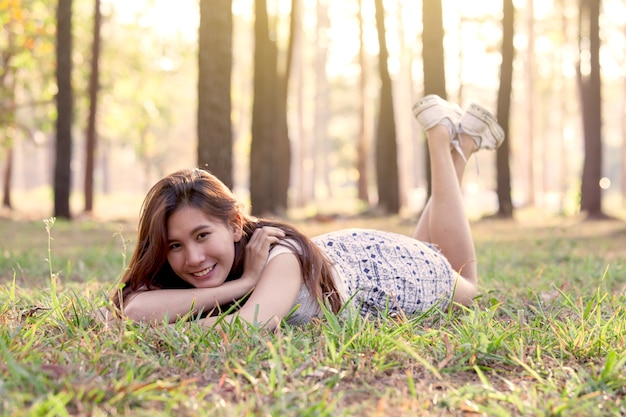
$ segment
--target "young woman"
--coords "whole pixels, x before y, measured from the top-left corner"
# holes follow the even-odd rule
[[[304,323],[321,314],[320,303],[324,303],[337,314],[344,303],[350,302],[363,314],[375,314],[383,310],[408,314],[425,311],[435,305],[445,308],[451,300],[468,305],[477,293],[477,269],[474,244],[462,200],[461,183],[468,156],[480,149],[495,149],[504,140],[504,134],[491,114],[478,105],[471,105],[463,114],[459,107],[432,95],[419,101],[413,108],[415,116],[426,132],[431,165],[432,193],[411,237],[379,230],[345,229],[310,239],[287,223],[254,218],[244,213],[229,189],[214,176],[200,169],[178,171],[160,180],[148,193],[143,203],[136,246],[120,288],[112,296],[112,301],[122,315],[137,321],[173,322],[182,316],[212,313],[199,321],[209,324],[216,320],[215,312],[223,311],[224,306],[239,300],[241,305],[231,316],[237,315],[247,322],[273,328],[283,319],[292,324]]]

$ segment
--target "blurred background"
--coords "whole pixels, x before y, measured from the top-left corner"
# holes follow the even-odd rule
[[[464,106],[476,101],[496,114],[507,133],[506,145],[497,152],[482,152],[470,160],[464,188],[470,216],[498,215],[511,218],[516,210],[532,207],[544,213],[602,215],[623,213],[626,193],[626,6],[622,0],[490,0],[471,2],[456,0],[176,0],[58,0],[0,0],[0,180],[2,184],[2,215],[25,218],[52,216],[71,218],[89,215],[105,218],[136,216],[145,193],[156,180],[177,169],[202,166],[222,178],[254,214],[321,216],[370,212],[382,214],[419,213],[429,192],[425,140],[411,113],[412,103],[432,92]]]

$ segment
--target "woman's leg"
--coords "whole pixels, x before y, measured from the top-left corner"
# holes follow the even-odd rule
[[[459,273],[453,301],[464,304],[469,304],[477,293],[477,270],[475,249],[469,223],[465,213],[461,186],[467,160],[473,153],[481,149],[496,149],[504,139],[504,133],[491,113],[476,104],[471,104],[461,117],[456,107],[435,96],[427,96],[414,105],[414,116],[426,131],[431,167],[432,194],[424,209],[414,233],[416,239],[436,244],[455,270]]]
[[[461,117],[457,107],[436,96],[430,95],[416,103],[413,109],[415,117],[426,130],[431,166],[432,195],[427,203],[414,233],[415,238],[436,244],[447,258],[453,268],[465,278],[461,283],[468,283],[470,288],[476,286],[477,280],[476,258],[474,244],[468,220],[464,210],[461,186],[467,160],[473,153],[481,149],[496,149],[504,139],[504,133],[491,113],[478,105],[472,103]]]
[[[436,95],[428,95],[414,104],[413,111],[415,117],[425,131],[427,131],[436,126],[441,125],[446,127],[448,131],[448,137],[450,148],[460,156],[462,152],[458,131],[463,114],[461,109],[458,105],[447,102]],[[429,199],[425,205],[413,234],[413,237],[419,240],[427,242],[431,242],[430,229],[430,208],[431,204]],[[464,170],[466,158],[461,156],[462,164],[457,167],[455,161],[455,168],[457,168],[457,177],[461,177]]]
[[[450,150],[459,186],[461,187],[467,161],[476,148],[474,141],[466,134],[460,134],[460,144],[463,156],[455,149]],[[429,221],[430,223],[430,198],[429,198],[418,220],[413,236],[415,238],[422,241],[431,242]]]
[[[432,195],[427,203],[414,233],[414,238],[436,244],[455,270],[473,284],[477,282],[476,256],[473,239],[464,207],[461,185],[467,159],[477,148],[476,143],[467,134],[461,134],[460,141],[463,156],[455,150],[450,149],[450,132],[444,125],[436,125],[426,131],[431,167]]]

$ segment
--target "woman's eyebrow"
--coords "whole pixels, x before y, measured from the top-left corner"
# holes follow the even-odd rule
[[[204,229],[206,229],[210,228],[210,225],[198,225],[193,229],[191,230],[190,235],[191,235],[195,234]],[[169,239],[168,237],[168,243],[174,241],[179,240],[177,239]]]

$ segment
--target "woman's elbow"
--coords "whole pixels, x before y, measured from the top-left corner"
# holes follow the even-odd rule
[[[138,323],[143,323],[145,322],[154,323],[162,321],[163,318],[156,315],[154,311],[151,311],[145,308],[145,307],[142,303],[130,301],[124,306],[123,311],[123,316],[126,318]]]
[[[138,322],[144,321],[145,317],[145,312],[135,303],[131,302],[124,306],[122,311],[123,317],[129,319],[133,321]]]

